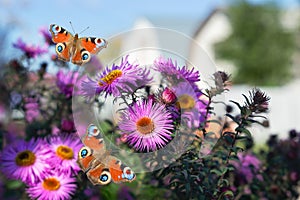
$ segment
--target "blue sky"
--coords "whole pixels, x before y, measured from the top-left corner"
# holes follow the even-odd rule
[[[52,23],[56,23],[68,29],[71,29],[68,22],[72,20],[75,30],[78,32],[88,26],[91,28],[85,33],[107,37],[113,34],[130,29],[137,18],[141,16],[178,18],[199,20],[199,23],[214,7],[224,6],[231,2],[230,0],[187,0],[183,1],[165,0],[153,0],[149,1],[135,0],[122,1],[112,0],[36,0],[0,0],[0,23],[4,24],[10,21],[17,23],[15,31],[27,35],[33,34],[41,26],[47,26]],[[299,0],[276,0],[284,6],[295,6]],[[266,0],[250,0],[254,2],[266,2]]]
[[[38,43],[42,42],[42,38],[38,35],[38,29],[42,26],[48,27],[50,24],[55,23],[65,27],[67,30],[72,31],[68,21],[72,21],[75,31],[79,32],[88,26],[91,27],[81,35],[83,36],[94,36],[107,38],[120,32],[126,31],[131,29],[136,19],[143,16],[147,17],[154,18],[158,21],[161,19],[178,20],[189,22],[193,21],[200,24],[203,19],[216,7],[223,7],[229,4],[233,0],[187,0],[183,1],[165,0],[152,0],[150,1],[134,0],[123,1],[113,0],[26,0],[0,0],[0,25],[4,25],[12,21],[15,25],[10,35],[10,41],[16,40],[20,36],[27,42],[32,43]],[[292,7],[300,3],[300,0],[276,0],[282,7]],[[267,0],[249,0],[258,3],[267,2]],[[186,30],[176,30],[183,32]],[[163,25],[168,26],[166,22]]]

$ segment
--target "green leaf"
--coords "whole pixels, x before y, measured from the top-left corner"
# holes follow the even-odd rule
[[[7,185],[8,189],[17,189],[23,186],[24,185],[23,182],[15,180],[10,180],[12,181],[8,181]]]
[[[247,135],[250,139],[252,137],[251,132],[247,129],[242,127],[238,127],[237,126],[236,131],[239,132],[246,134],[246,137]]]
[[[219,176],[222,176],[222,171],[218,169],[214,169],[210,170],[210,173],[213,173]]]

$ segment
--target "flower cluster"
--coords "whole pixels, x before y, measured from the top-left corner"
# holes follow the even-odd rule
[[[103,72],[99,73],[94,79],[89,77],[82,83],[82,94],[86,97],[90,99],[96,95],[101,95],[99,94],[104,93],[106,98],[108,95],[112,95],[115,97],[120,97],[124,93],[130,94],[134,92],[137,88],[142,87],[150,83],[151,79],[149,76],[149,70],[140,68],[138,65],[134,65],[130,64],[128,60],[128,55],[124,58],[123,58],[120,65],[113,64],[112,68],[106,67]]]
[[[0,73],[0,87],[2,92],[0,99],[0,180],[0,199],[23,199],[27,197],[33,199],[205,199],[295,199],[299,197],[300,163],[300,133],[292,129],[289,139],[278,139],[276,135],[271,136],[266,145],[261,149],[255,146],[250,127],[253,123],[268,126],[266,114],[269,109],[269,97],[262,91],[256,88],[250,91],[248,95],[244,95],[244,102],[221,102],[215,98],[229,90],[231,76],[224,72],[218,71],[211,75],[215,84],[204,90],[200,86],[200,71],[191,66],[181,66],[172,58],[159,57],[147,66],[141,66],[137,61],[131,62],[130,55],[124,56],[120,62],[105,67],[96,56],[83,68],[79,70],[70,63],[57,60],[52,54],[55,46],[47,29],[43,28],[39,31],[44,40],[44,45],[40,46],[27,45],[21,38],[13,45],[22,51],[24,55],[3,65],[4,73]],[[92,167],[101,166],[103,158],[110,152],[137,173],[137,179],[129,184],[110,184],[99,188],[92,185],[87,176],[76,163],[79,149],[83,146],[78,136],[85,134],[86,124],[98,123],[108,151],[105,155],[99,154],[100,159],[94,162]],[[218,117],[214,105],[226,105],[226,117]],[[51,58],[39,63],[35,63],[40,55]],[[233,105],[237,107],[238,113],[234,114]],[[48,65],[54,68],[50,73],[47,69]],[[109,116],[111,110],[114,116]],[[115,177],[112,169],[112,177]]]
[[[148,68],[143,67],[137,64],[131,64],[128,59],[129,55],[121,59],[121,65],[114,64],[110,67],[106,67],[103,72],[97,74],[95,78],[88,78],[81,83],[81,94],[88,99],[97,98],[103,95],[105,99],[109,96],[113,96],[115,101],[120,100],[126,107],[120,111],[120,118],[118,126],[121,135],[125,136],[125,140],[128,145],[138,151],[146,152],[155,151],[164,147],[171,141],[178,127],[186,127],[186,129],[197,129],[204,120],[206,109],[205,99],[201,99],[202,95],[201,90],[197,84],[200,81],[199,72],[194,69],[188,69],[186,66],[180,67],[173,63],[171,59],[166,60],[161,57],[154,61],[153,65]],[[153,71],[159,72],[163,77],[160,81],[153,78]],[[161,82],[160,87],[152,90],[151,83],[155,81]]]
[[[40,139],[36,140],[32,139],[28,142],[21,140],[6,146],[2,153],[1,160],[1,170],[8,178],[20,180],[27,185],[27,192],[30,197],[41,199],[68,199],[75,192],[76,188],[75,177],[80,169],[76,162],[77,158],[77,153],[82,146],[80,139],[74,135],[66,135],[63,134],[47,138],[48,141]]]
[[[41,139],[36,140],[32,139],[28,142],[21,140],[6,146],[2,152],[1,161],[1,172],[5,174],[8,178],[20,180],[27,185],[27,192],[30,197],[34,199],[36,198],[41,199],[68,199],[75,192],[76,188],[75,177],[80,169],[76,162],[77,158],[77,153],[82,146],[82,144],[78,137],[74,135],[66,135],[63,134],[47,138],[47,140]]]

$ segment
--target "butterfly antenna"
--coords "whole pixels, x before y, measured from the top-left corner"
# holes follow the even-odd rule
[[[88,29],[89,29],[89,26],[87,27],[79,33],[79,35]]]
[[[75,34],[75,31],[71,21],[69,21],[70,24],[74,34]]]

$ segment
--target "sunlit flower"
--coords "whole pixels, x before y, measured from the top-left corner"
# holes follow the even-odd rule
[[[126,58],[122,58],[121,64],[117,65],[113,64],[112,68],[106,67],[104,71],[98,74],[95,79],[88,77],[87,80],[83,81],[81,85],[81,90],[83,95],[89,99],[103,92],[105,93],[105,97],[108,95],[112,95],[115,97],[119,97],[123,93],[132,93],[138,88],[147,85],[152,79],[148,77],[150,72],[147,68],[142,68],[137,65],[130,64],[128,60],[128,56],[124,57]]]
[[[177,98],[177,103],[176,103],[179,108],[181,112],[181,121],[185,124],[181,124],[181,125],[185,125],[189,127],[190,128],[198,128],[200,125],[202,121],[203,123],[205,119],[206,107],[205,99],[202,98],[203,96],[201,92],[197,91],[195,91],[193,87],[187,83],[182,82],[178,85],[173,87],[172,88]]]
[[[162,57],[160,57],[154,61],[154,69],[160,72],[164,78],[164,79],[168,80],[171,84],[171,85],[175,85],[183,81],[187,81],[190,84],[196,89],[197,87],[195,83],[199,81],[200,81],[200,76],[198,71],[197,71],[193,68],[189,70],[186,66],[181,67],[177,66],[177,62],[173,63],[172,59],[166,59]]]
[[[50,155],[50,151],[47,144],[40,140],[35,141],[31,139],[29,142],[21,141],[14,143],[16,144],[9,145],[4,149],[1,157],[1,170],[8,178],[17,179],[21,180],[27,184],[33,184],[42,179],[50,168],[50,166],[47,162]]]
[[[58,72],[56,76],[57,78],[56,84],[58,88],[59,88],[61,93],[63,94],[68,98],[72,97],[73,89],[75,83],[76,83],[79,76],[79,73],[76,71],[69,71],[65,73],[61,70],[59,71]]]
[[[14,47],[23,51],[28,58],[36,58],[38,56],[48,52],[48,48],[46,46],[42,48],[43,47],[31,45],[26,44],[21,38],[19,38],[16,43],[13,44]]]
[[[129,145],[134,147],[137,151],[153,151],[163,147],[172,139],[171,135],[174,127],[171,113],[169,113],[163,105],[154,103],[151,100],[147,101],[139,101],[134,104],[129,108],[121,114],[121,119],[119,125],[122,134],[127,134],[126,141]]]
[[[35,185],[28,188],[26,190],[30,198],[35,199],[43,200],[47,200],[51,199],[52,200],[71,199],[71,197],[75,192],[77,187],[75,182],[76,180],[75,178],[67,176],[66,174],[60,173],[55,173],[52,175],[48,175]]]
[[[52,163],[56,170],[62,173],[65,173],[70,175],[72,172],[77,173],[80,169],[80,168],[76,162],[77,160],[77,154],[81,147],[83,146],[80,139],[73,134],[61,134],[57,136],[55,136],[50,138],[49,146],[53,153],[49,162]]]

